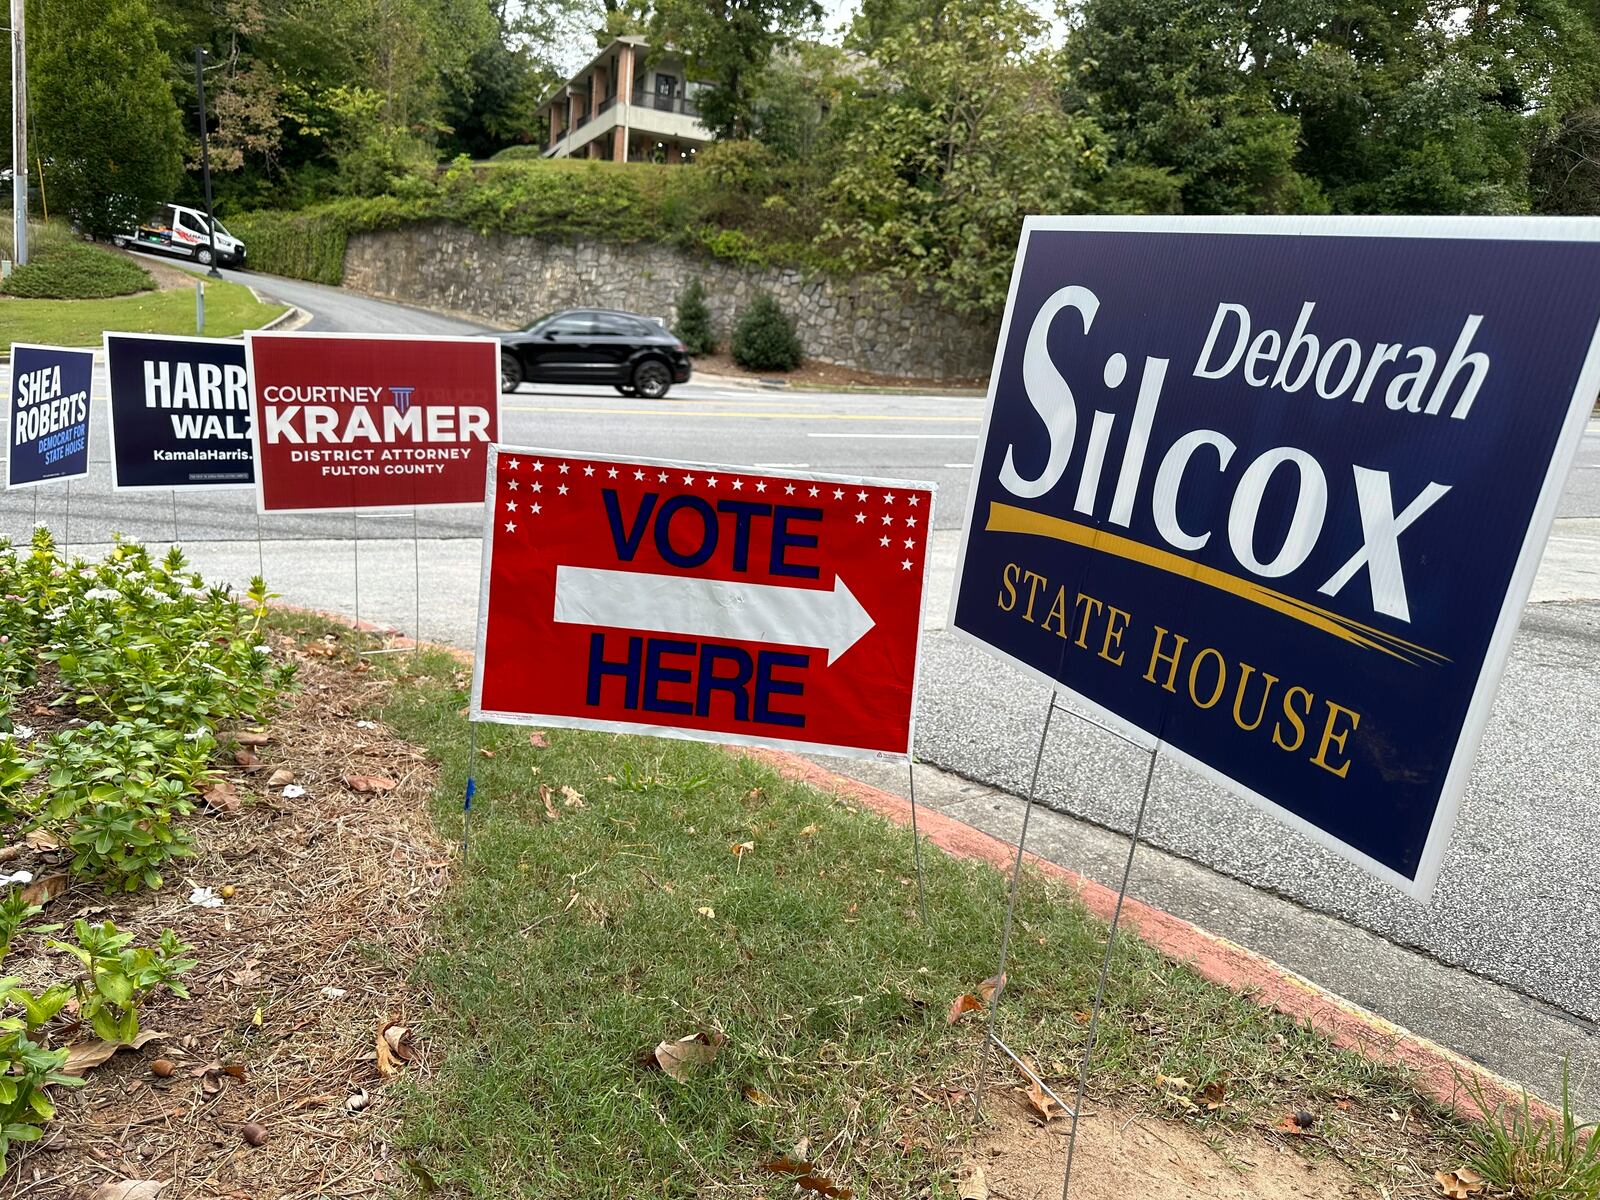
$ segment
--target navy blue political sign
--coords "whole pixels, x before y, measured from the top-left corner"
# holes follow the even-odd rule
[[[8,490],[83,476],[88,473],[88,438],[93,359],[92,350],[14,343],[12,347],[12,368],[7,480]]]
[[[253,487],[255,481],[245,349],[242,342],[190,337],[107,333],[104,337],[110,388],[110,433],[114,490]]]
[[[1024,667],[1420,899],[1431,894],[1493,696],[1586,416],[1600,389],[1600,222],[1583,219],[1032,219],[1025,229],[1005,317],[974,478],[950,623],[959,634]]]

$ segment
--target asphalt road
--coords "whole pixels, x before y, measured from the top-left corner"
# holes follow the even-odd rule
[[[1153,844],[1255,886],[1260,913],[1285,899],[1515,989],[1559,1009],[1577,1041],[1575,1073],[1600,1071],[1600,874],[1593,865],[1600,843],[1600,529],[1600,424],[1591,423],[1562,501],[1557,528],[1511,660],[1436,896],[1426,907],[1406,899],[1219,790],[1172,766],[1159,772],[1146,829]],[[918,735],[919,756],[980,784],[1015,792],[1025,787],[1047,701],[1044,689],[951,638],[941,627],[983,402],[969,398],[783,392],[701,380],[652,405],[597,389],[525,389],[502,399],[506,441],[533,446],[929,480],[939,484]],[[411,515],[268,517],[258,526],[249,494],[171,497],[112,497],[105,466],[97,461],[92,479],[71,489],[71,542],[103,542],[112,530],[158,542],[178,534],[204,568],[238,581],[264,561],[272,586],[291,600],[352,612],[360,586],[360,614],[411,631],[419,612],[422,635],[470,646],[476,612],[479,510],[424,510],[419,516],[421,590],[415,587]],[[1045,803],[1113,830],[1130,826],[1144,768],[1121,744],[1079,722],[1055,721],[1039,788]],[[245,275],[261,292],[313,311],[312,330],[473,332],[471,323],[300,282]],[[1383,1003],[1406,988],[1364,987],[1363,962],[1306,962],[1291,926],[1256,921],[1234,935],[1316,978],[1321,974],[1401,1021],[1425,1010]],[[65,488],[0,495],[0,534],[18,535],[37,517],[64,531]],[[1154,875],[1177,872],[1153,854],[1134,883],[1177,911],[1185,907]],[[1493,1038],[1493,1013],[1489,1023],[1456,1043]],[[95,429],[96,460],[104,458],[103,429]],[[1207,923],[1205,904],[1184,914]],[[361,538],[357,580],[353,529]]]

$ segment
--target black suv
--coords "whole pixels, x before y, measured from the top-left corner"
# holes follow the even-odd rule
[[[612,384],[619,393],[653,399],[663,398],[675,383],[687,383],[692,373],[686,346],[656,320],[617,310],[573,309],[550,314],[520,331],[500,335],[502,390],[511,393],[521,382],[552,383]]]

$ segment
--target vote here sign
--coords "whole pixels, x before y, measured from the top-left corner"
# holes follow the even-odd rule
[[[902,759],[910,753],[926,548],[932,519],[933,485],[811,476],[493,446],[489,458],[482,596],[472,707],[474,719],[640,732],[693,739]]]
[[[235,340],[107,332],[104,337],[110,392],[110,438],[114,490],[250,488],[254,480],[244,345]]]
[[[93,360],[92,350],[13,343],[11,359],[12,367],[7,488],[15,489],[57,480],[84,477],[88,471],[88,433]]]
[[[1600,223],[1580,220],[1107,218],[1030,220],[1022,236],[976,465],[952,614],[953,629],[1169,748],[1191,766],[1421,899],[1430,894],[1564,480],[1600,386]]]
[[[492,338],[266,332],[247,335],[256,454],[259,463],[258,502],[259,511],[326,511],[479,503],[483,500],[484,455],[498,434],[499,365],[498,342]]]

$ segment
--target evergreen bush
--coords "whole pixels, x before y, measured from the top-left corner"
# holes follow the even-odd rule
[[[694,278],[685,287],[678,298],[673,332],[684,344],[691,355],[698,356],[714,353],[716,347],[711,313],[706,301],[706,291],[700,278]]]
[[[154,285],[150,274],[133,259],[86,242],[62,237],[44,240],[35,245],[28,264],[16,268],[0,287],[0,291],[19,297],[46,299],[94,299],[121,296],[148,290]]]
[[[788,371],[798,366],[802,355],[802,349],[793,320],[784,313],[774,298],[766,292],[759,292],[740,318],[734,331],[731,346],[732,357],[740,365],[751,370],[767,370]]]

